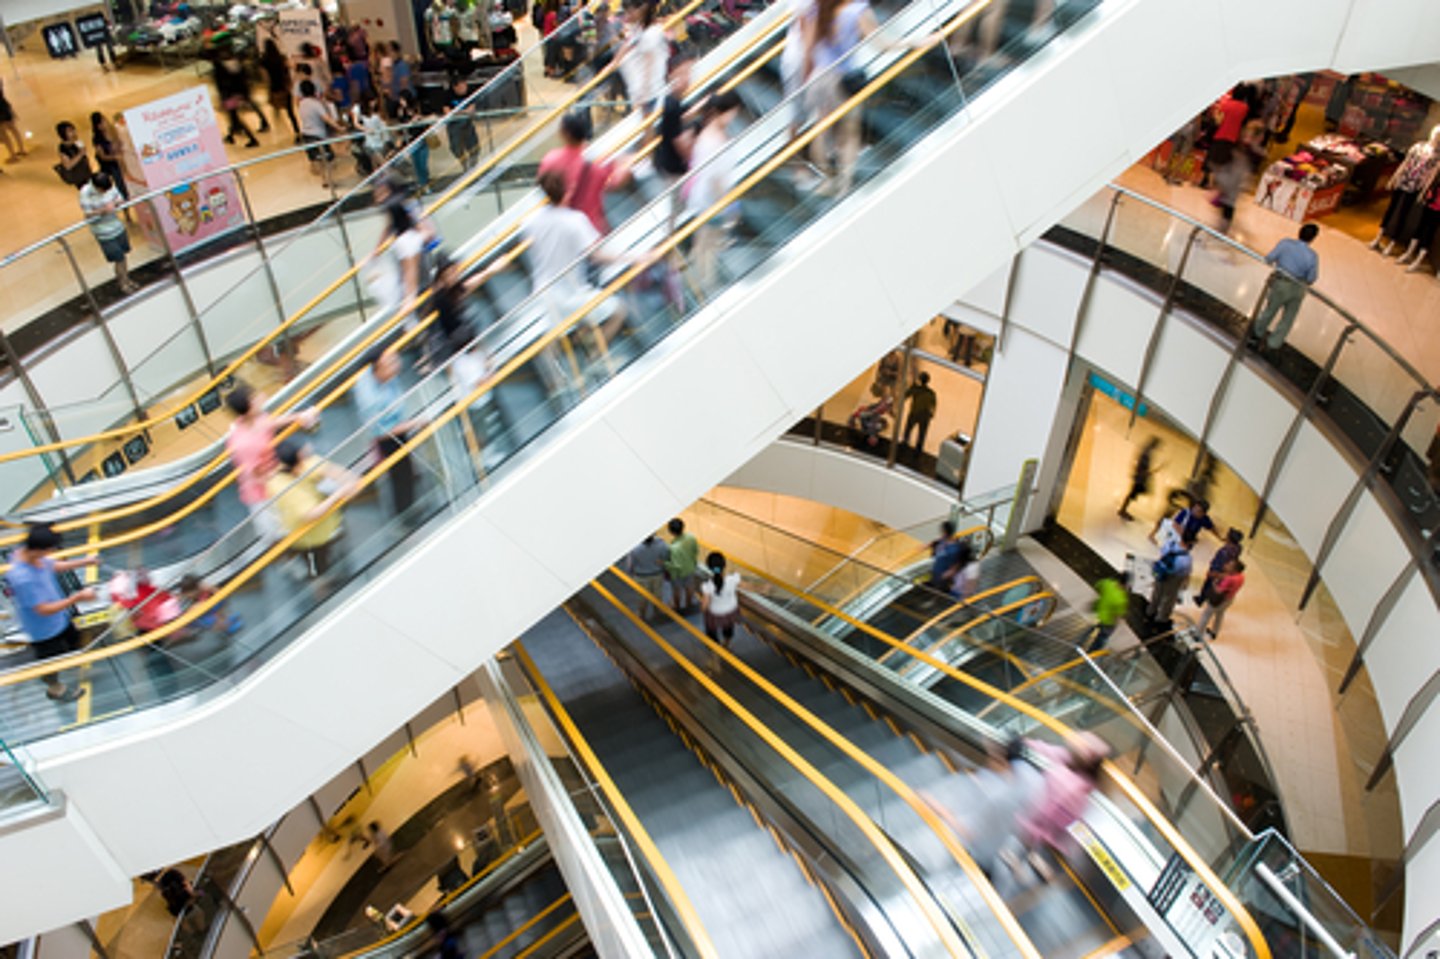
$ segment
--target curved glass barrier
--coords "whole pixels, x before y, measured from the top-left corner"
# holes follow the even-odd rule
[[[1440,424],[1440,393],[1391,345],[1352,314],[1314,287],[1305,287],[1291,327],[1284,327],[1285,310],[1271,315],[1296,285],[1266,263],[1264,256],[1205,225],[1134,192],[1113,185],[1107,187],[1045,235],[1048,240],[1093,258],[1098,267],[1124,274],[1197,317],[1217,326],[1235,341],[1238,350],[1253,350],[1269,369],[1303,396],[1302,415],[1322,413],[1393,493],[1407,519],[1426,563],[1438,562],[1432,532],[1440,528],[1440,462],[1435,459],[1434,439]],[[1273,470],[1261,497],[1261,514],[1278,474]],[[1258,321],[1266,324],[1265,344],[1257,344]]]
[[[544,307],[544,290],[527,298],[512,284],[507,290],[522,301],[480,337],[481,354],[464,351],[414,384],[403,401],[407,416],[425,421],[406,443],[376,460],[372,439],[383,409],[322,451],[330,462],[353,470],[349,477],[323,468],[337,486],[319,515],[309,514],[277,539],[262,538],[234,507],[199,534],[210,544],[159,580],[168,589],[182,571],[195,574],[214,588],[173,619],[135,636],[136,610],[99,633],[82,655],[6,671],[0,678],[0,692],[19,742],[193,694],[204,696],[238,682],[325,613],[330,597],[359,588],[423,538],[424,529],[482,495],[491,476],[544,431],[680,325],[702,312],[713,297],[763,267],[770,253],[818,220],[844,196],[810,194],[798,188],[786,163],[832,127],[863,107],[871,118],[869,143],[851,188],[884,174],[887,158],[903,152],[967,105],[971,96],[1075,21],[1065,18],[1048,20],[978,65],[962,68],[944,43],[900,52],[885,46],[868,57],[872,79],[832,114],[791,139],[787,113],[773,110],[732,143],[739,180],[734,189],[686,219],[672,234],[667,226],[675,195],[663,194],[611,235],[612,241],[643,252],[586,303],[555,324]],[[682,282],[682,296],[671,297],[672,283],[655,281],[656,269],[697,256],[691,240],[702,228],[722,222],[738,206],[739,224],[707,287]],[[160,520],[131,546],[101,549],[101,562],[117,570],[134,570],[137,548],[161,558],[175,525]],[[587,330],[586,314],[612,298],[626,301],[630,320],[607,344],[569,334]],[[46,701],[38,678],[60,668],[89,694],[72,707]],[[407,471],[424,480],[400,516],[372,495],[387,475],[391,486]],[[938,21],[936,39],[955,35],[988,6],[983,1]],[[343,516],[344,539],[333,550],[324,547]],[[401,337],[406,343],[418,335],[418,326]],[[308,481],[307,463],[295,480]]]
[[[60,531],[101,528],[99,540],[113,542],[118,537],[138,538],[132,533],[163,517],[188,518],[187,533],[218,507],[210,502],[231,478],[225,472],[229,464],[218,446],[229,419],[208,416],[220,406],[220,389],[214,386],[187,407],[193,415],[157,423],[143,434],[121,431],[128,441],[108,458],[119,461],[138,434],[147,450],[179,432],[196,452],[155,478],[162,491],[153,494],[138,484],[127,505],[66,519],[56,525]],[[394,309],[367,323],[363,314],[329,322],[319,332],[310,324],[322,322],[303,310],[290,318],[305,320],[284,332],[330,347],[323,360],[302,370],[282,390],[270,409],[275,416],[291,411],[306,398],[315,410],[347,404],[348,375],[369,347],[410,322],[408,309]],[[773,76],[756,74],[756,68],[774,59],[785,20],[773,16],[757,25],[736,51],[705,65],[705,73],[696,77],[689,100],[698,103],[716,87],[737,88],[758,104],[766,103],[766,89],[775,83]],[[455,202],[470,207],[476,191],[497,184],[505,188],[480,204],[493,218],[510,211],[506,204],[524,198],[523,216],[535,207],[528,166],[517,170],[524,157],[496,155],[476,170],[490,173]],[[271,382],[268,339],[253,344],[222,373],[246,376],[258,389]],[[526,149],[538,159],[556,140],[554,123],[534,123],[511,147],[534,140]],[[646,134],[645,126],[631,122],[603,143],[601,149],[613,154]],[[504,315],[516,298],[499,289],[475,316],[477,322]],[[508,241],[514,229],[513,223],[462,262],[468,267],[493,254],[497,244]],[[606,101],[585,100],[591,115],[608,115],[613,123],[622,122]],[[11,468],[33,468],[35,460],[0,455],[0,474]],[[344,282],[332,283],[324,301],[351,296]],[[0,547],[16,544],[19,534],[0,535]],[[353,421],[339,408],[339,427],[348,431]],[[640,156],[655,145],[653,139],[639,149]],[[363,220],[373,230],[379,230],[372,218]],[[417,299],[423,310],[428,293]],[[43,490],[25,493],[30,500]],[[110,447],[98,446],[96,456]]]
[[[630,114],[610,106],[605,85],[608,75],[584,64],[557,81],[543,80],[546,44],[533,47],[437,120],[426,120],[424,131],[297,233],[270,247],[253,235],[260,261],[235,283],[228,268],[186,284],[174,257],[166,256],[179,283],[151,291],[145,308],[107,317],[96,304],[99,330],[90,346],[97,352],[94,381],[70,385],[80,400],[40,395],[28,378],[29,429],[7,446],[0,442],[0,476],[20,500],[1,505],[7,513],[39,496],[119,473],[161,444],[183,439],[181,449],[193,448],[191,428],[205,424],[220,391],[237,375],[260,384],[283,383],[348,332],[389,309],[364,268],[385,227],[378,218],[354,216],[367,205],[371,187],[381,175],[401,176],[424,191],[447,177],[451,184],[427,209],[441,235],[469,237],[530,192],[532,164],[558,142],[554,121],[564,110],[583,102],[601,139]],[[51,241],[43,241],[4,261],[16,267],[0,270],[0,282],[16,281],[27,257],[41,258],[88,245],[68,239],[85,226],[79,223]],[[691,40],[697,53],[712,49],[748,23],[740,17],[716,19],[713,29]],[[431,143],[458,137],[478,144],[454,170],[431,152]],[[682,24],[703,0],[688,0],[670,13],[666,26]],[[143,359],[123,360],[132,342],[144,350]],[[146,207],[164,194],[150,194],[131,202]],[[144,312],[144,336],[129,334]],[[758,32],[768,38],[777,9]],[[23,365],[12,349],[5,357],[13,368]],[[482,131],[487,155],[476,164]],[[239,178],[229,170],[206,177]]]

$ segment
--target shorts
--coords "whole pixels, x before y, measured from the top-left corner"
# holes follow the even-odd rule
[[[712,638],[723,636],[728,640],[734,633],[735,627],[741,617],[738,609],[726,614],[714,614],[707,610],[704,614],[704,627],[706,634]]]
[[[636,581],[639,587],[658,598],[662,595],[663,585],[665,579],[664,572],[652,574],[634,574],[632,578]]]
[[[119,263],[124,261],[131,249],[131,245],[127,234],[123,232],[113,237],[97,239],[105,259],[110,263]]]
[[[600,289],[590,286],[584,286],[569,294],[554,295],[550,298],[552,311],[556,314],[555,321],[557,325],[566,321],[574,314],[585,307],[592,299],[601,293]],[[589,310],[580,320],[594,327],[601,326],[615,315],[618,305],[617,295],[612,295]]]
[[[311,162],[325,162],[333,160],[335,155],[330,145],[322,142],[320,138],[308,135],[301,135],[302,143],[321,145],[308,147],[305,152]]]

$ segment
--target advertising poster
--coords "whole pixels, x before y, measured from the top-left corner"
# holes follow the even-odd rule
[[[177,252],[244,225],[244,208],[232,173],[209,175],[229,164],[207,88],[195,87],[124,112],[126,125],[147,189],[166,189],[165,195],[155,201],[156,214],[171,249]]]
[[[323,51],[325,47],[324,31],[320,11],[312,8],[278,10],[274,20],[267,20],[257,24],[257,37],[262,48],[265,39],[274,38],[283,53],[292,58],[301,58],[304,45],[311,44]]]

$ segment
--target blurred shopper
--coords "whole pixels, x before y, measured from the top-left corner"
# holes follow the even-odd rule
[[[436,314],[427,339],[426,362],[432,368],[443,364],[458,352],[469,347],[474,337],[474,325],[469,316],[468,297],[478,285],[475,279],[467,280],[461,275],[460,266],[445,253],[437,251],[434,258],[434,276],[431,283],[431,302]]]
[[[1173,517],[1163,517],[1156,523],[1149,536],[1150,542],[1158,542],[1157,538],[1162,532],[1162,527],[1168,522],[1181,543],[1188,549],[1192,549],[1198,542],[1200,534],[1206,532],[1219,538],[1214,519],[1209,514],[1209,504],[1207,500],[1197,498],[1192,501],[1190,506],[1178,510]]]
[[[401,449],[413,433],[424,425],[424,419],[405,417],[405,392],[398,378],[400,360],[397,352],[376,346],[366,356],[366,368],[354,385],[355,395],[361,418],[371,433],[373,455],[377,463],[386,459]],[[392,494],[392,507],[396,516],[406,517],[414,502],[416,476],[413,462],[408,454],[394,462],[387,472]]]
[[[288,59],[281,50],[274,39],[270,38],[265,41],[260,61],[261,66],[266,75],[269,104],[276,117],[275,121],[278,125],[282,113],[286,116],[298,143],[301,131],[294,109],[292,91],[292,81]]]
[[[122,293],[134,293],[139,287],[129,278],[127,258],[131,248],[125,225],[117,214],[123,203],[123,199],[110,174],[102,171],[94,174],[89,182],[79,190],[79,205],[105,258],[113,267],[118,285]]]
[[[628,175],[628,165],[619,158],[590,159],[584,154],[592,136],[592,125],[587,112],[582,110],[571,110],[562,117],[559,124],[560,146],[548,152],[542,160],[539,169],[540,176],[556,170],[564,177],[566,188],[563,204],[586,215],[597,232],[603,236],[611,229],[604,210],[604,194],[621,185]]]
[[[300,98],[297,109],[300,126],[301,143],[310,144],[306,151],[313,174],[319,175],[325,189],[333,189],[332,165],[335,157],[332,147],[325,141],[333,136],[345,133],[333,106],[320,98],[315,82],[307,79],[299,83]]]
[[[1130,503],[1150,492],[1154,475],[1158,469],[1154,461],[1155,454],[1161,445],[1160,438],[1151,436],[1145,443],[1132,468],[1132,476],[1130,488],[1117,513],[1122,520],[1129,521],[1134,519],[1129,510]]]
[[[961,827],[967,848],[975,861],[992,881],[999,877],[1004,854],[1017,838],[1017,810],[1028,810],[1037,800],[1045,784],[1044,777],[1037,768],[1025,759],[1023,738],[1013,737],[1002,750],[992,748],[986,766],[977,769],[972,778],[974,794],[962,818]]]
[[[96,111],[90,115],[93,153],[99,170],[109,175],[115,188],[124,200],[129,198],[128,187],[125,182],[122,147],[119,133],[103,113]]]
[[[226,144],[234,144],[236,133],[243,133],[247,139],[246,146],[252,148],[260,146],[255,134],[242,120],[239,111],[247,105],[260,119],[259,133],[269,131],[269,121],[255,104],[250,93],[250,80],[244,65],[232,47],[222,52],[212,63],[213,79],[221,106],[228,116],[228,127],[225,139]]]
[[[686,531],[684,521],[677,517],[669,521],[667,528],[672,538],[669,547],[669,555],[665,568],[666,577],[670,583],[672,604],[677,613],[684,615],[692,611],[695,599],[695,582],[699,561],[699,545],[694,535]]]
[[[956,526],[952,521],[946,520],[941,523],[939,537],[930,544],[930,551],[932,558],[929,583],[933,588],[948,592],[955,576],[961,567],[969,558],[968,538],[962,539],[956,537]]]
[[[665,90],[667,61],[669,56],[669,41],[663,26],[657,22],[657,3],[653,0],[628,0],[625,6],[625,17],[628,36],[615,58],[614,64],[625,84],[627,98],[633,109],[645,114],[653,112],[659,105]]]
[[[264,396],[242,382],[236,384],[226,396],[225,403],[236,416],[226,435],[225,444],[237,477],[237,486],[239,498],[248,511],[260,537],[267,544],[279,538],[281,531],[278,521],[266,506],[268,480],[276,468],[275,447],[278,433],[292,426],[311,429],[318,423],[318,411],[313,409],[272,416],[264,410]]]
[[[429,936],[423,948],[439,959],[463,959],[466,955],[463,941],[442,912],[433,912],[426,916],[425,921]]]
[[[1042,855],[1045,848],[1060,854],[1064,850],[1069,827],[1084,815],[1109,749],[1094,733],[1079,733],[1066,748],[1035,740],[1026,741],[1026,747],[1031,753],[1047,761],[1044,771],[1044,782],[1039,795],[1019,816],[1020,838],[1026,847],[1030,864],[1044,881],[1053,878],[1053,869]]]
[[[928,372],[920,372],[913,383],[908,387],[904,395],[907,406],[907,410],[903,436],[903,442],[911,447],[913,458],[917,461],[923,451],[929,427],[938,407],[938,398],[934,390],[930,386],[930,376]],[[917,433],[918,435],[912,444],[911,437]]]
[[[475,125],[475,108],[467,80],[458,75],[453,81],[446,126],[449,149],[464,170],[468,170],[478,161],[479,141]]]
[[[735,183],[737,175],[735,151],[727,149],[731,142],[730,128],[739,113],[741,102],[738,94],[731,90],[713,94],[707,102],[700,130],[695,139],[690,161],[691,173],[682,189],[689,217],[698,217],[725,198]],[[703,293],[714,291],[718,278],[718,260],[728,229],[736,218],[738,203],[717,212],[697,228],[693,236],[691,250],[696,287]]]
[[[1206,157],[1207,180],[1218,172],[1230,166],[1237,148],[1250,108],[1244,85],[1238,85],[1218,99],[1211,109],[1209,118],[1214,130]]]
[[[201,631],[213,631],[222,635],[231,635],[243,627],[243,621],[240,615],[229,611],[227,601],[222,601],[199,616],[192,625],[194,629]],[[178,585],[178,599],[182,612],[192,607],[208,601],[215,593],[215,589],[197,574],[184,574]]]
[[[4,93],[3,80],[0,80],[0,140],[3,140],[7,153],[7,163],[14,163],[27,154],[23,138],[18,130],[17,123],[18,119],[13,106]]]
[[[79,190],[88,182],[93,172],[85,146],[74,124],[68,121],[62,121],[55,126],[59,142],[57,149],[60,158],[54,169],[62,180]]]
[[[427,237],[414,205],[399,197],[392,197],[383,204],[386,227],[381,239],[392,238],[388,247],[382,251],[378,247],[365,261],[374,264],[370,277],[380,310],[393,309],[409,313],[403,324],[408,331],[419,321],[412,310],[419,293],[422,275],[422,260],[427,244]]]
[[[654,168],[665,183],[674,184],[689,171],[691,154],[694,138],[694,129],[687,123],[684,101],[690,87],[693,55],[683,49],[672,58],[669,69],[669,84],[661,103],[657,127],[658,139],[652,160]]]
[[[1243,534],[1239,529],[1232,527],[1227,531],[1224,543],[1218,548],[1212,557],[1207,572],[1200,588],[1195,595],[1196,605],[1202,605],[1208,600],[1213,582],[1224,570],[1229,562],[1240,558],[1242,550]]]
[[[1146,610],[1150,623],[1169,627],[1180,592],[1189,580],[1192,568],[1192,559],[1189,547],[1175,539],[1167,539],[1160,555],[1151,566],[1154,580],[1151,596]]]
[[[721,552],[712,552],[707,556],[705,575],[700,587],[700,599],[705,631],[708,637],[722,643],[727,649],[732,644],[736,624],[740,621],[739,588],[742,576],[737,572],[726,572],[727,561]]]
[[[1305,297],[1306,288],[1314,284],[1318,277],[1319,260],[1311,245],[1320,231],[1316,224],[1308,223],[1299,228],[1298,239],[1289,238],[1279,241],[1266,257],[1264,262],[1275,268],[1266,292],[1265,303],[1254,322],[1253,335],[1272,351],[1280,349],[1293,325]],[[1269,329],[1278,312],[1281,318],[1274,329]]]
[[[424,195],[430,188],[430,147],[417,96],[413,90],[406,90],[399,95],[395,120],[401,127],[395,131],[395,146],[404,152],[414,178],[417,194]]]
[[[274,451],[277,468],[269,477],[266,488],[273,501],[273,507],[286,536],[305,530],[289,547],[302,561],[306,577],[324,583],[335,562],[334,548],[343,531],[341,505],[355,493],[358,479],[347,470],[314,456],[308,445],[291,438],[281,442]]]
[[[1207,583],[1208,589],[1206,600],[1197,628],[1198,632],[1211,638],[1216,638],[1223,624],[1226,611],[1233,603],[1245,580],[1245,565],[1238,557],[1229,559],[1225,564],[1219,575]]]
[[[624,565],[627,573],[649,594],[658,598],[662,596],[666,569],[672,548],[652,532],[626,556]],[[637,611],[642,620],[650,621],[652,609],[657,615],[660,611],[653,607],[647,594],[640,594]]]
[[[366,826],[366,847],[370,849],[382,872],[388,870],[395,861],[397,856],[393,840],[389,833],[383,829],[378,821],[372,820]]]
[[[1128,583],[1111,577],[1104,577],[1095,584],[1096,596],[1093,606],[1096,622],[1086,647],[1086,652],[1096,652],[1106,647],[1113,632],[1128,613],[1129,607]]]
[[[58,574],[98,564],[98,557],[94,556],[55,561],[50,555],[61,546],[60,537],[49,524],[33,524],[28,527],[24,544],[12,552],[6,581],[30,660],[37,662],[65,655],[81,647],[81,638],[71,618],[72,608],[96,598],[95,590],[87,587],[67,596]],[[67,703],[77,701],[86,691],[78,686],[66,686],[58,672],[39,677],[47,689],[47,697],[53,701]]]

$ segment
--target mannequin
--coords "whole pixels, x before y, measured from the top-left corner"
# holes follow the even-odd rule
[[[1397,265],[1405,266],[1408,272],[1418,272],[1427,268],[1429,249],[1440,229],[1440,183],[1434,183],[1424,197],[1424,205],[1420,222],[1414,237],[1406,251],[1397,261]]]
[[[1429,140],[1419,142],[1411,146],[1400,166],[1389,182],[1391,197],[1379,232],[1370,245],[1370,249],[1378,249],[1384,257],[1390,255],[1397,243],[1409,239],[1406,233],[1406,222],[1415,205],[1431,186],[1440,167],[1440,125],[1433,129]],[[1407,256],[1414,253],[1414,243],[1406,252]]]
[[[433,0],[425,14],[427,32],[431,47],[438,56],[446,57],[455,44],[456,20],[458,13],[454,5],[454,0]]]

